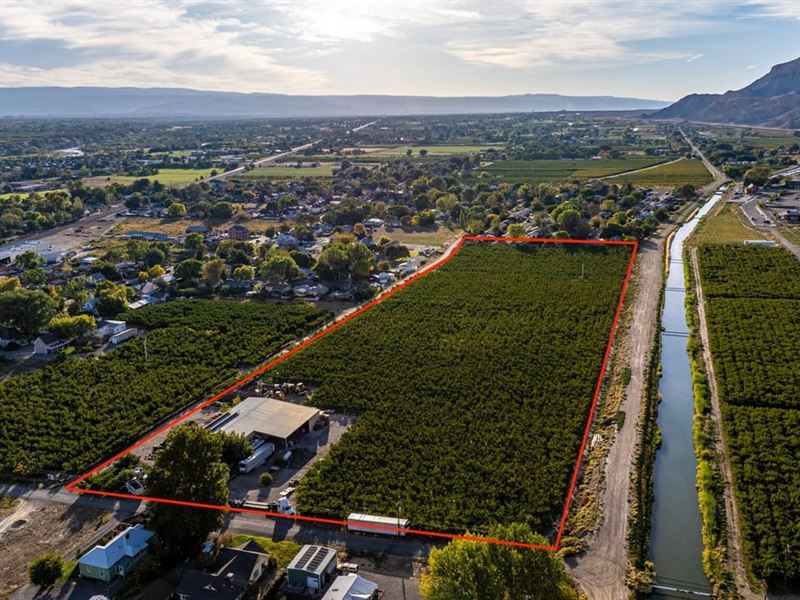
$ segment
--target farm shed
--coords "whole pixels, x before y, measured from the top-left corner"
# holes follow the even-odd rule
[[[228,419],[219,429],[231,433],[241,433],[248,437],[255,435],[267,440],[275,442],[278,448],[287,447],[295,438],[304,433],[312,431],[320,414],[319,409],[270,398],[258,397],[249,397],[233,408]]]
[[[334,549],[322,546],[312,545],[305,545],[298,553],[287,567],[287,587],[291,590],[319,590],[323,588],[334,578],[337,565],[337,554]]]

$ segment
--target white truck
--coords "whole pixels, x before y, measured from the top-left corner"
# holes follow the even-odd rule
[[[347,519],[347,529],[351,532],[393,536],[405,536],[408,528],[408,520],[397,517],[392,517],[380,516],[357,513],[350,513]]]
[[[274,453],[275,447],[273,443],[264,440],[260,440],[254,444],[254,450],[251,455],[239,463],[239,469],[240,473],[249,473],[263,465],[270,456]]]

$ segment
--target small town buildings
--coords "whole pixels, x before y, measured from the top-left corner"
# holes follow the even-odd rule
[[[69,345],[69,341],[61,339],[49,332],[43,332],[34,340],[34,350],[35,354],[49,356],[59,352]]]
[[[338,576],[322,598],[322,600],[377,600],[379,597],[379,590],[378,585],[371,581],[354,573]]]
[[[327,547],[314,545],[305,545],[287,567],[287,588],[292,591],[301,592],[308,590],[312,591],[321,590],[333,580],[337,565],[337,555],[336,550]]]
[[[249,541],[241,548],[220,547],[213,565],[207,570],[186,569],[182,575],[173,595],[178,600],[242,600],[248,591],[260,579],[268,567],[269,554],[257,543]]]
[[[250,230],[246,227],[239,224],[235,224],[227,230],[227,234],[229,239],[244,241],[250,239]]]
[[[115,576],[124,576],[130,571],[146,552],[150,540],[154,534],[144,528],[140,523],[126,528],[118,533],[104,545],[97,545],[81,557],[78,561],[79,572],[81,576],[106,582],[110,582]]]

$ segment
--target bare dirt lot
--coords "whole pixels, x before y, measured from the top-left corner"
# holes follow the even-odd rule
[[[46,552],[55,552],[65,557],[65,561],[75,560],[78,554],[88,550],[92,543],[116,524],[110,514],[100,510],[31,500],[21,500],[12,508],[0,512],[0,598],[7,598],[13,590],[28,582],[28,566],[33,559]]]

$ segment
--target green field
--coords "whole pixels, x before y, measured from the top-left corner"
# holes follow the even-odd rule
[[[800,263],[783,248],[708,245],[700,247],[701,279],[706,300],[710,345],[718,388],[726,448],[732,465],[745,556],[748,567],[757,577],[782,583],[784,575],[794,579],[800,576],[800,467],[800,343]]]
[[[524,522],[546,533],[563,506],[630,255],[629,247],[539,247],[467,243],[451,261],[278,365],[271,374],[275,381],[306,381],[315,391],[309,403],[359,417],[351,429],[300,482],[297,504],[301,513],[341,518],[351,511],[395,515],[399,507],[415,527],[439,530],[484,532],[495,523]]]
[[[309,177],[331,177],[333,174],[333,169],[339,165],[330,163],[321,163],[316,167],[297,167],[287,163],[272,166],[260,167],[235,175],[234,178],[247,179],[296,178]]]
[[[696,187],[701,187],[711,182],[713,178],[700,160],[692,159],[685,159],[677,162],[656,167],[628,175],[624,175],[607,180],[610,183],[622,184],[627,183],[647,187],[673,187],[686,184],[690,184]]]
[[[483,168],[483,170],[501,180],[509,183],[563,181],[575,179],[587,179],[601,177],[638,169],[663,162],[668,159],[652,157],[637,157],[624,159],[575,159],[553,160],[517,160],[497,161]]]
[[[416,146],[404,145],[388,147],[361,147],[366,153],[366,156],[373,156],[378,157],[382,156],[401,157],[406,156],[407,151],[411,149],[413,158],[419,157],[419,151],[423,149],[427,151],[427,156],[446,156],[462,154],[472,154],[486,151],[490,149],[503,150],[505,146],[501,144],[486,144],[484,145],[422,145]],[[365,155],[358,155],[362,157]]]
[[[720,209],[712,214],[707,215],[694,236],[697,244],[741,244],[747,240],[762,240],[767,238],[763,233],[747,226],[743,219],[738,205],[725,203]]]
[[[163,184],[169,186],[176,186],[188,184],[201,179],[206,179],[211,176],[212,171],[222,172],[221,168],[217,169],[159,169],[157,175],[146,176],[142,177],[136,176],[118,175],[93,177],[86,180],[89,185],[101,186],[113,183],[117,183],[128,185],[140,179],[147,179],[151,181],[158,181]]]
[[[715,127],[710,130],[714,138],[719,141],[734,144],[738,144],[747,145],[762,149],[771,149],[781,147],[790,147],[795,144],[800,144],[800,136],[795,135],[790,132],[782,132],[778,131],[728,127]]]
[[[15,196],[19,196],[21,198],[26,198],[34,193],[36,193],[43,196],[49,193],[66,192],[66,188],[58,188],[60,189],[47,190],[35,192],[27,193],[8,193],[0,194],[0,200],[4,200],[9,199]]]

